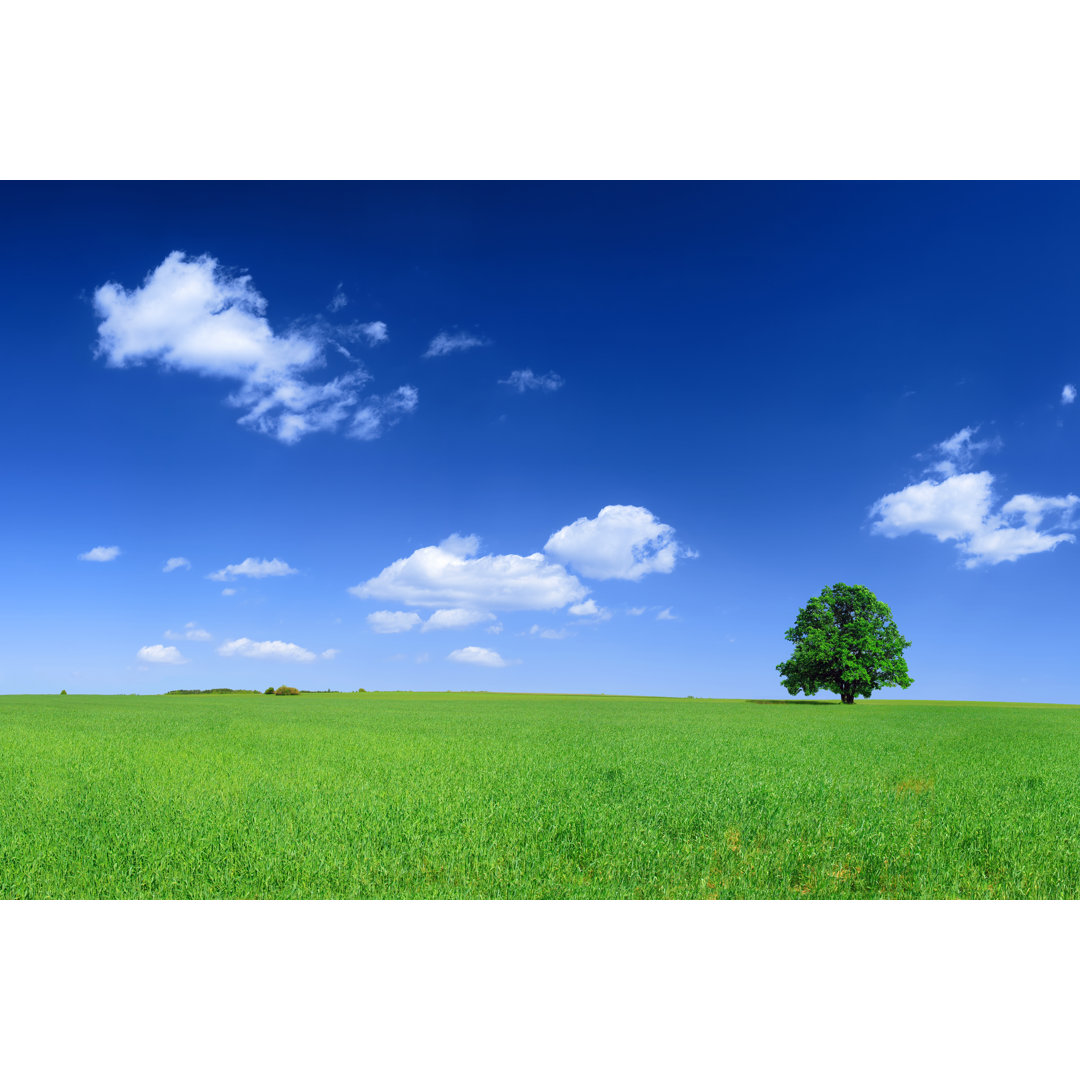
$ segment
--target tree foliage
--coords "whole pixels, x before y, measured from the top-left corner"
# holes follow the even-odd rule
[[[299,695],[300,691],[296,688],[285,685],[280,686],[274,691],[275,695],[282,696]]]
[[[852,704],[856,695],[868,698],[873,690],[895,686],[906,688],[912,684],[902,652],[912,644],[900,635],[889,608],[864,586],[838,583],[824,589],[801,609],[792,628],[785,632],[785,639],[796,645],[792,657],[777,666],[782,683],[792,696],[801,691],[810,696],[823,688],[839,694],[843,703]]]

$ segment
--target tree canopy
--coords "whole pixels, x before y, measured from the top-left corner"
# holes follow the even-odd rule
[[[777,666],[782,683],[792,696],[801,691],[809,696],[823,689],[839,694],[843,703],[852,704],[856,695],[869,698],[872,691],[885,687],[908,688],[912,683],[902,651],[912,644],[900,635],[889,608],[864,586],[838,583],[825,589],[800,610],[793,627],[786,631],[784,638],[795,645],[792,657]]]

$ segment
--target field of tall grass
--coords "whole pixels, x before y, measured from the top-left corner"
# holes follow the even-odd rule
[[[325,694],[300,696],[0,697],[0,898],[1080,898],[1080,707],[864,700],[851,707],[832,703],[475,694]]]

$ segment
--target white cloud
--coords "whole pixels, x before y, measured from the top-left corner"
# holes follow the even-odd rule
[[[1042,533],[1028,526],[1014,527],[998,524],[993,524],[974,535],[957,547],[970,556],[964,563],[966,569],[982,565],[995,565],[1002,562],[1014,562],[1022,556],[1051,550],[1061,542],[1074,542],[1075,536],[1069,533]]]
[[[667,607],[661,611],[656,615],[656,619],[660,621],[677,621],[678,617],[672,613],[671,608]]]
[[[323,651],[320,655],[323,659],[330,660],[335,659],[337,655],[339,655],[340,650],[331,648]]]
[[[170,640],[208,641],[212,639],[212,635],[204,629],[199,628],[194,622],[190,622],[185,625],[184,631],[176,632],[167,629],[163,635]]]
[[[499,380],[500,385],[508,385],[520,393],[533,389],[548,392],[556,391],[564,385],[564,378],[553,372],[549,372],[545,375],[535,375],[531,369],[514,370],[506,379]]]
[[[422,632],[437,630],[457,629],[474,625],[481,622],[489,622],[494,620],[495,616],[491,613],[460,608],[436,610],[425,622],[421,628]]]
[[[504,627],[501,621],[499,621],[485,628],[486,633],[497,635],[503,633]]]
[[[594,599],[590,598],[583,602],[572,606],[568,610],[570,615],[596,622],[607,621],[612,617],[611,611],[598,606]]]
[[[272,641],[255,641],[244,637],[223,643],[217,650],[222,657],[240,656],[253,659],[264,659],[306,662],[315,661],[315,654],[295,644],[276,640]]]
[[[107,562],[116,559],[121,553],[121,549],[116,546],[98,546],[76,556],[79,560],[95,562]]]
[[[945,456],[930,469],[944,475],[943,480],[924,480],[882,497],[871,507],[872,532],[891,538],[920,532],[942,541],[952,541],[963,555],[965,568],[1011,562],[1025,555],[1051,550],[1059,544],[1076,540],[1070,532],[1042,532],[1039,528],[1047,517],[1054,519],[1054,529],[1069,528],[1074,510],[1080,503],[1080,496],[1047,497],[1028,494],[1015,495],[994,512],[994,476],[988,472],[957,472],[955,463],[971,459],[971,450],[989,446],[970,442],[974,430],[966,428],[935,448]]]
[[[407,632],[422,622],[421,617],[414,612],[377,611],[367,615],[367,622],[375,633],[385,634]]]
[[[1059,497],[1043,497],[1026,494],[1012,496],[1001,508],[1002,513],[1006,515],[1021,514],[1026,525],[1037,529],[1047,514],[1056,511],[1068,512],[1080,502],[1080,498],[1074,495]]]
[[[320,323],[282,335],[274,333],[265,315],[267,302],[252,285],[250,276],[230,273],[208,254],[193,258],[175,250],[136,288],[130,291],[111,281],[94,291],[94,307],[100,317],[98,350],[110,367],[123,368],[154,361],[167,369],[238,381],[241,387],[228,398],[229,404],[246,410],[239,422],[289,445],[315,431],[333,431],[362,408],[377,409],[379,404],[361,400],[360,388],[372,378],[361,366],[321,383],[308,382],[304,373],[326,365],[325,348],[333,332]],[[363,324],[369,339],[384,340],[385,324]]]
[[[299,572],[285,562],[276,558],[269,560],[265,560],[248,557],[241,563],[228,565],[224,568],[207,575],[209,580],[221,582],[233,580],[241,576],[259,579],[269,577],[287,576]]]
[[[671,573],[678,557],[695,557],[697,553],[687,550],[674,540],[674,528],[658,521],[645,507],[610,505],[603,508],[595,519],[580,518],[559,530],[550,537],[543,550],[554,559],[567,564],[584,576],[601,580],[616,578],[635,581],[652,572]]]
[[[389,338],[387,324],[382,321],[375,321],[369,323],[359,324],[359,330],[364,335],[367,340],[368,344],[372,346],[386,342]]]
[[[647,608],[643,606],[641,607],[634,607],[628,608],[626,614],[632,616],[639,616],[645,613]]]
[[[137,653],[137,658],[150,663],[181,664],[188,662],[176,647],[158,644],[141,647]]]
[[[172,557],[167,560],[163,567],[163,573],[169,573],[178,569],[191,569],[191,562],[186,557]]]
[[[334,296],[328,306],[328,310],[335,313],[339,311],[348,304],[348,298],[343,290],[343,283],[339,283]]]
[[[429,358],[443,356],[456,351],[461,351],[489,344],[486,340],[466,332],[449,333],[440,331],[432,340],[423,356]]]
[[[870,510],[881,518],[873,524],[872,531],[891,538],[914,532],[924,532],[941,540],[957,540],[977,532],[989,513],[992,500],[993,475],[988,472],[955,474],[941,481],[926,480],[882,497]]]
[[[451,661],[489,667],[504,667],[516,661],[506,661],[496,651],[476,646],[468,646],[451,652],[447,658]]]
[[[221,595],[226,596],[232,596],[236,594],[237,590],[234,588],[226,588],[222,590]]]
[[[1061,398],[1061,404],[1072,404],[1076,398],[1076,389],[1074,385],[1070,384],[1066,384],[1062,389]]]
[[[588,590],[561,566],[549,562],[540,552],[528,556],[508,555],[477,556],[479,538],[454,534],[436,546],[423,547],[385,568],[375,577],[347,590],[357,597],[389,600],[415,607],[464,608],[472,611],[553,610],[584,599]]]

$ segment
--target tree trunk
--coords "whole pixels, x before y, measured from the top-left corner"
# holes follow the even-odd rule
[[[841,693],[841,699],[842,703],[849,705],[854,703],[854,693]]]

